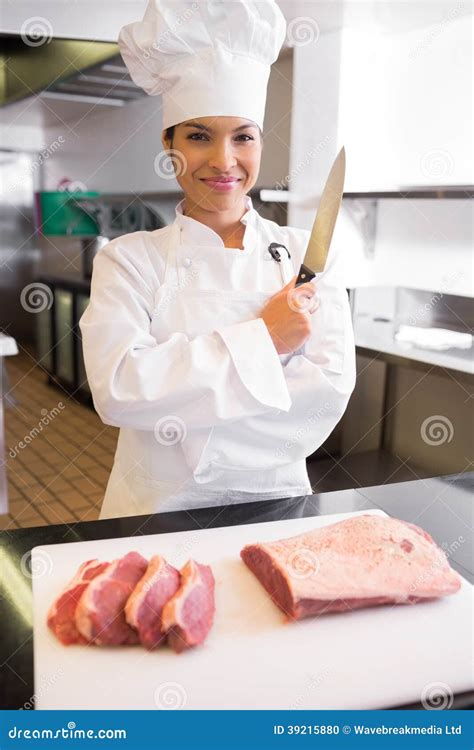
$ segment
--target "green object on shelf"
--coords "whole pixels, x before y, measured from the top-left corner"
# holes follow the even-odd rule
[[[39,192],[39,228],[43,235],[68,236],[96,236],[100,233],[96,222],[77,205],[76,200],[82,198],[94,198],[99,196],[99,192],[92,191],[84,192],[76,192],[59,191],[55,192]]]

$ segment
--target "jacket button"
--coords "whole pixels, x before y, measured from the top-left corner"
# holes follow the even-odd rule
[[[189,267],[192,265],[192,261],[191,258],[185,258],[183,261],[183,265],[188,268]]]

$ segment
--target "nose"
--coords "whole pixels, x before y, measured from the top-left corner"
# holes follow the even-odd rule
[[[237,164],[237,160],[235,156],[233,145],[225,140],[220,141],[216,141],[213,147],[212,152],[209,157],[209,166],[223,173],[229,171]]]

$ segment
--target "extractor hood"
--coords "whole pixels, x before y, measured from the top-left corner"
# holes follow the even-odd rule
[[[21,35],[1,34],[0,107],[35,94],[45,98],[90,102],[97,102],[112,106],[122,106],[128,102],[145,96],[144,92],[133,83],[124,64],[117,45],[113,43],[66,39],[50,39],[36,46],[34,42]]]

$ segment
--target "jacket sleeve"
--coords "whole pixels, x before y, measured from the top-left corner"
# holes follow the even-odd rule
[[[90,302],[80,321],[86,372],[96,410],[105,424],[142,430],[155,430],[158,420],[171,415],[186,431],[201,430],[260,414],[285,412],[291,407],[291,401],[281,362],[264,322],[261,318],[221,328],[221,332],[198,336],[189,341],[184,333],[175,333],[166,341],[158,343],[149,330],[154,306],[154,295],[149,282],[154,271],[151,266],[140,269],[131,247],[125,253],[119,238],[101,249],[94,260]],[[258,361],[247,355],[249,351],[259,350]]]
[[[350,308],[342,274],[342,258],[333,243],[325,272],[315,281],[320,308],[312,315],[312,334],[303,347],[288,358],[282,366],[291,400],[290,410],[246,417],[233,425],[232,431],[215,428],[202,460],[209,454],[213,456],[216,467],[243,470],[269,469],[303,459],[312,454],[328,437],[342,417],[355,384],[355,351]],[[242,445],[247,446],[247,451],[242,451]]]

